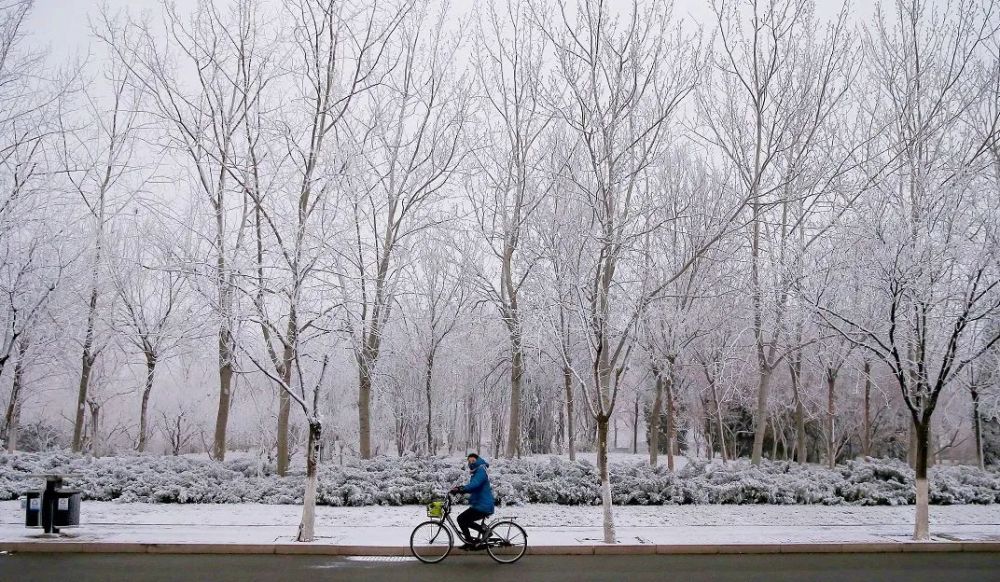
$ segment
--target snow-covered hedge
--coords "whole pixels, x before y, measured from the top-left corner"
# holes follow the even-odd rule
[[[913,504],[914,500],[913,471],[900,461],[867,459],[848,463],[832,470],[812,465],[765,461],[756,467],[745,461],[724,464],[693,461],[676,473],[639,463],[612,463],[611,470],[615,504],[651,505],[670,504],[826,504],[892,505]],[[241,503],[300,504],[304,487],[302,475],[283,477],[267,474],[259,464],[246,458],[220,463],[181,457],[134,456],[91,459],[59,453],[0,454],[0,500],[13,499],[27,489],[38,487],[40,482],[26,476],[33,473],[60,472],[80,475],[70,484],[83,492],[85,499],[127,502],[180,503]],[[325,505],[346,506],[423,504],[468,476],[456,459],[407,457],[378,459],[321,466],[318,502]],[[550,503],[574,505],[599,503],[599,485],[593,464],[554,457],[495,461],[490,470],[497,500],[503,504]],[[1000,503],[1000,473],[966,466],[941,466],[931,470],[931,502],[937,504]]]

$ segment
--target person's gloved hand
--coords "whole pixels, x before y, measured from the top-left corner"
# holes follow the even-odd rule
[[[458,494],[462,492],[462,487],[460,486],[455,486],[457,487],[453,487],[450,491],[450,494],[454,495]]]

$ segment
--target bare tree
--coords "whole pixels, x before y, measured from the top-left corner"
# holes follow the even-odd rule
[[[563,387],[564,429],[569,459],[576,461],[577,442],[575,405],[579,380],[574,376],[573,367],[579,341],[576,322],[571,312],[573,289],[572,273],[579,272],[580,255],[575,253],[572,238],[576,224],[565,210],[570,207],[561,183],[556,181],[552,195],[541,202],[546,216],[538,221],[537,230],[538,244],[551,272],[556,315],[549,318],[554,320],[554,337],[551,341],[556,347],[557,361],[560,367]],[[558,132],[552,136],[552,144],[559,143],[562,136]]]
[[[477,79],[485,104],[474,135],[477,145],[473,150],[475,172],[469,190],[477,225],[492,255],[490,269],[495,266],[499,273],[482,274],[482,284],[499,311],[508,333],[510,346],[510,400],[505,456],[512,457],[520,454],[522,437],[521,417],[524,365],[522,315],[519,297],[533,262],[521,258],[523,241],[529,222],[546,191],[543,161],[546,142],[543,137],[553,117],[544,102],[544,61],[548,40],[531,21],[528,0],[506,0],[505,14],[500,14],[494,5],[479,19],[474,49]]]
[[[269,63],[255,43],[260,16],[255,0],[242,1],[228,14],[208,0],[200,0],[190,17],[179,12],[173,4],[164,3],[165,38],[153,32],[148,22],[123,21],[106,13],[96,34],[128,69],[128,82],[143,91],[161,130],[159,142],[172,154],[197,193],[194,216],[208,218],[208,225],[183,215],[163,217],[192,230],[191,235],[200,242],[187,254],[177,257],[178,266],[210,283],[203,292],[215,315],[217,329],[219,392],[212,457],[224,461],[235,364],[239,265],[234,264],[245,244],[251,205],[250,197],[232,177],[243,167],[237,148],[242,139],[247,111],[254,107],[245,101],[256,99],[270,80],[266,75]],[[193,79],[186,78],[181,72],[187,68],[196,72]],[[207,205],[207,212],[202,216],[199,201]]]
[[[425,433],[427,454],[433,455],[437,453],[438,444],[434,437],[434,376],[435,364],[443,344],[459,325],[463,312],[468,306],[468,285],[459,254],[451,242],[431,239],[424,242],[424,251],[420,252],[415,268],[414,299],[418,304],[423,317],[417,322],[420,350],[423,354],[423,388],[426,404]]]
[[[598,469],[601,482],[605,542],[615,542],[615,533],[608,466],[608,429],[633,345],[636,320],[650,298],[649,289],[625,284],[625,280],[639,274],[627,271],[625,261],[634,254],[646,231],[652,227],[651,211],[656,206],[643,182],[647,169],[662,150],[670,119],[682,98],[692,90],[696,74],[697,42],[676,30],[668,13],[661,5],[642,8],[636,2],[621,16],[613,15],[601,1],[579,1],[574,10],[565,2],[559,2],[554,20],[547,14],[536,11],[535,17],[554,46],[557,64],[555,77],[560,87],[553,92],[566,101],[555,104],[574,144],[561,176],[571,186],[581,227],[576,254],[582,258],[574,278],[572,313],[586,331],[589,370],[573,367],[587,395],[587,405],[597,424]]]
[[[167,439],[170,451],[172,455],[177,456],[191,443],[196,435],[195,427],[190,418],[190,411],[181,407],[171,415],[165,411],[161,411],[160,416],[159,428]]]
[[[86,209],[89,232],[87,287],[85,291],[86,314],[81,344],[81,371],[79,380],[72,445],[73,452],[81,451],[87,398],[93,366],[110,341],[101,331],[101,320],[106,307],[100,303],[104,295],[109,224],[130,198],[142,185],[142,178],[134,158],[140,125],[139,114],[140,93],[132,88],[130,65],[112,56],[102,72],[107,84],[108,99],[98,96],[98,87],[93,86],[83,90],[82,97],[87,119],[77,120],[72,111],[61,110],[59,116],[63,172],[72,191],[78,194]]]
[[[294,31],[292,49],[294,72],[307,82],[301,85],[301,97],[276,120],[269,120],[260,102],[246,112],[245,126],[258,128],[247,132],[247,164],[240,182],[253,199],[256,248],[256,276],[253,300],[269,360],[284,386],[291,388],[300,335],[307,333],[336,306],[324,301],[316,290],[336,285],[321,276],[329,269],[323,258],[331,242],[321,226],[336,219],[338,193],[350,150],[337,141],[349,133],[345,126],[350,108],[358,106],[359,97],[377,85],[387,43],[397,25],[403,9],[383,15],[376,7],[358,12],[352,7],[327,1],[304,0],[287,7]],[[277,436],[277,471],[284,475],[290,459],[288,438],[291,399],[287,389],[280,389]],[[289,206],[282,177],[290,175],[294,181],[294,203]],[[267,144],[262,132],[275,132],[283,151]],[[268,158],[280,160],[266,165]],[[243,98],[244,105],[255,101]],[[269,123],[275,127],[257,127]]]
[[[444,11],[437,15],[426,0],[401,8],[392,21],[392,31],[399,27],[394,41],[383,49],[389,52],[378,89],[368,92],[353,121],[353,136],[363,154],[364,164],[351,179],[350,217],[353,221],[354,237],[342,255],[348,274],[341,279],[346,309],[345,327],[351,339],[358,370],[359,452],[364,459],[373,454],[371,438],[371,401],[375,376],[385,328],[390,316],[401,268],[399,258],[409,237],[439,221],[431,209],[464,158],[462,135],[468,116],[468,98],[464,80],[453,73],[457,41],[444,36]]]
[[[866,226],[867,239],[856,256],[867,276],[859,277],[867,294],[876,299],[867,311],[856,315],[834,300],[818,302],[825,317],[844,337],[881,360],[893,375],[909,412],[916,441],[915,463],[917,502],[914,538],[929,538],[927,467],[930,455],[929,430],[942,391],[959,379],[964,371],[1000,341],[1000,330],[993,329],[973,343],[976,330],[1000,312],[1000,264],[996,253],[998,223],[995,204],[983,204],[972,192],[998,189],[987,172],[989,147],[997,141],[997,118],[977,123],[970,114],[987,95],[976,65],[997,29],[997,7],[993,1],[961,1],[949,12],[934,11],[923,2],[899,0],[894,16],[879,10],[865,43],[872,79],[870,107],[877,107],[886,118],[885,155],[895,162],[859,221]]]
[[[817,362],[826,388],[827,404],[825,415],[824,430],[826,441],[827,466],[831,469],[835,468],[837,457],[844,442],[844,435],[838,438],[837,383],[841,373],[856,347],[842,338],[828,340],[822,343],[816,355]],[[848,435],[849,431],[840,431]]]
[[[720,281],[713,263],[717,258],[704,247],[706,240],[715,233],[715,222],[729,201],[724,196],[711,196],[711,191],[720,186],[705,163],[691,155],[675,151],[659,160],[649,180],[663,206],[657,219],[663,224],[643,240],[644,269],[656,281],[663,281],[654,300],[646,306],[639,339],[649,356],[654,388],[653,400],[649,414],[649,457],[651,465],[656,466],[658,457],[661,412],[665,396],[668,443],[668,469],[673,470],[676,445],[677,422],[674,405],[676,390],[683,378],[680,368],[690,346],[704,331],[705,314],[701,309],[713,293],[711,287]]]
[[[0,157],[0,327],[0,379],[13,358],[14,372],[3,424],[3,438],[11,450],[15,448],[29,353],[42,334],[38,328],[69,262],[60,247],[66,241],[58,188],[53,181],[54,167],[51,150],[58,137],[58,124],[53,122],[55,111],[65,100],[75,80],[45,71],[44,54],[30,49],[25,40],[24,24],[33,6],[32,0],[6,2],[0,8]]]
[[[738,366],[733,354],[734,343],[739,341],[739,334],[725,328],[718,320],[713,320],[720,325],[698,339],[692,346],[692,356],[697,362],[706,381],[710,401],[708,413],[715,422],[720,453],[723,462],[737,457],[736,444],[729,448],[727,438],[733,437],[724,419],[723,408],[733,400],[730,393],[733,383],[732,378],[736,375]],[[719,394],[722,389],[727,391]]]
[[[120,320],[120,327],[128,340],[142,355],[145,372],[142,379],[139,430],[135,451],[145,453],[150,430],[148,414],[150,397],[155,383],[157,367],[189,335],[185,332],[194,325],[190,312],[185,320],[177,321],[185,316],[184,296],[187,282],[185,273],[172,268],[172,252],[164,249],[166,241],[158,240],[156,222],[148,217],[140,217],[136,208],[133,216],[117,221],[119,227],[116,231],[117,244],[111,246],[113,251],[111,278],[119,300],[116,320]]]
[[[325,0],[300,0],[287,8],[293,28],[293,67],[303,80],[301,100],[287,111],[276,125],[284,150],[278,157],[283,161],[265,166],[266,146],[248,137],[248,163],[241,181],[253,200],[257,267],[254,303],[263,338],[268,365],[248,351],[250,362],[279,386],[278,471],[287,470],[290,405],[298,404],[309,428],[306,455],[306,491],[298,537],[299,541],[314,540],[316,494],[320,444],[322,439],[321,394],[329,355],[318,356],[316,350],[330,349],[318,341],[329,333],[334,312],[343,305],[323,299],[339,279],[323,277],[337,269],[324,259],[331,245],[324,225],[337,215],[336,194],[342,193],[356,157],[349,144],[351,110],[362,105],[362,97],[384,83],[391,41],[409,10],[408,3],[389,8],[361,7]],[[281,176],[293,176],[292,208],[288,208]]]
[[[746,196],[750,207],[749,244],[750,256],[749,291],[752,301],[756,356],[759,370],[752,463],[760,463],[768,415],[768,399],[774,370],[796,346],[785,346],[786,311],[792,281],[785,266],[790,262],[784,255],[790,236],[812,210],[830,207],[836,198],[835,180],[851,167],[850,148],[839,147],[828,130],[837,122],[858,63],[848,29],[846,9],[823,31],[813,17],[813,0],[783,0],[764,3],[713,2],[719,38],[711,82],[703,84],[705,92],[699,102],[706,124],[705,137],[731,164],[737,178],[736,188]],[[804,212],[797,218],[788,212],[788,202],[803,201]],[[776,222],[780,225],[772,235],[777,242],[766,246],[767,226]],[[767,247],[776,248],[777,256],[769,256]],[[768,270],[769,257],[777,266]],[[776,208],[783,222],[773,215]]]

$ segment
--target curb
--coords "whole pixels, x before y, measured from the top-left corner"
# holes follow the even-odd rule
[[[1000,542],[913,541],[890,543],[819,543],[699,545],[691,544],[656,545],[652,544],[636,545],[529,546],[527,553],[531,555],[630,555],[763,554],[814,553],[819,554],[850,553],[955,552],[1000,552]],[[310,555],[392,557],[410,556],[410,548],[398,546],[360,546],[305,544],[246,544],[97,542],[45,541],[0,542],[0,551],[16,553],[97,553],[277,555]],[[452,550],[457,555],[477,553]]]

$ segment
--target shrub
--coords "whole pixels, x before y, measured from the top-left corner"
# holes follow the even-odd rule
[[[638,462],[610,464],[613,502],[623,505],[709,504],[816,504],[899,505],[915,503],[913,471],[901,461],[868,459],[848,462],[832,470],[820,466],[764,461],[757,467],[744,460],[724,464],[693,460],[677,473]],[[182,457],[131,456],[127,457],[88,458],[62,453],[0,453],[0,499],[14,499],[24,491],[41,485],[27,474],[61,471],[80,475],[70,485],[82,491],[85,499],[131,503],[241,503],[296,504],[301,502],[305,487],[301,473],[282,477],[268,473],[259,461],[244,458],[221,463]],[[318,504],[348,506],[425,504],[468,477],[454,458],[382,457],[370,460],[352,460],[342,465],[323,465],[319,472]],[[601,502],[596,467],[585,461],[572,462],[556,457],[498,460],[490,468],[494,493],[499,504],[550,503],[569,505],[592,505]],[[1000,474],[967,466],[946,466],[931,469],[930,502],[937,504],[1000,503]]]

